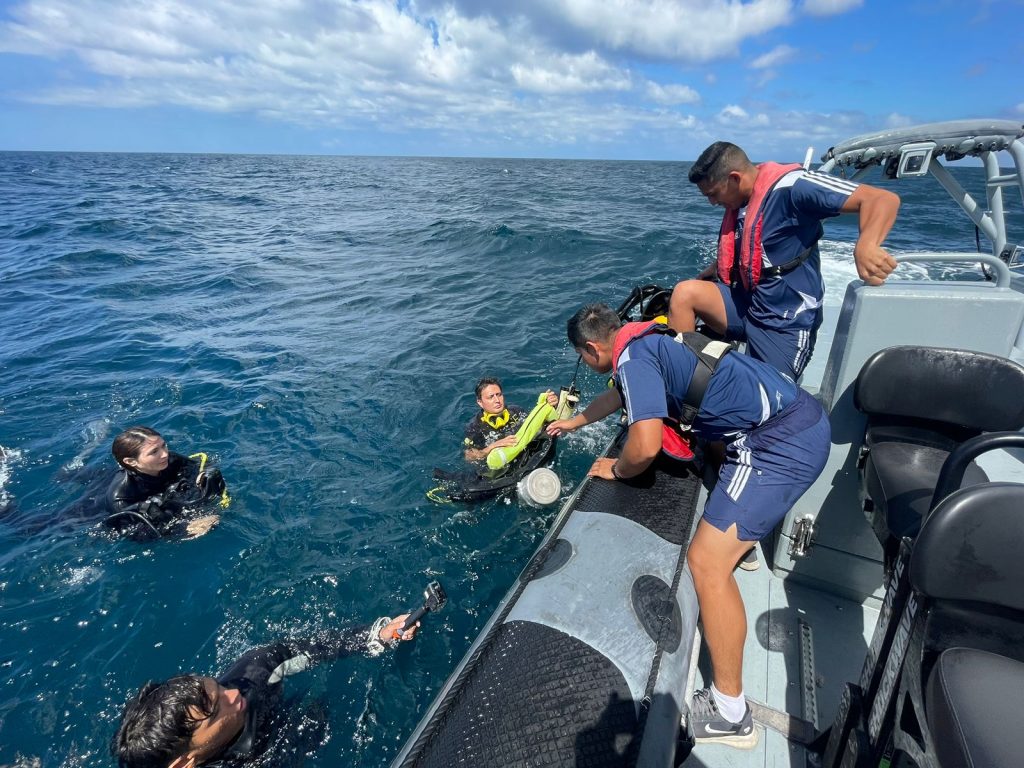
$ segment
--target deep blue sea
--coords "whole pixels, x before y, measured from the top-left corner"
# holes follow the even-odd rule
[[[564,339],[565,320],[580,304],[598,299],[616,304],[639,282],[673,283],[707,264],[720,217],[685,179],[687,163],[202,155],[0,153],[0,766],[103,766],[122,704],[142,683],[187,671],[218,673],[250,646],[414,609],[428,580],[441,580],[451,600],[444,612],[426,619],[420,638],[381,658],[347,658],[287,680],[290,719],[264,766],[382,765],[392,758],[532,553],[557,511],[523,507],[512,497],[472,506],[434,504],[426,498],[433,466],[458,467],[462,426],[474,412],[473,383],[485,373],[502,378],[509,401],[529,406],[540,390],[570,383],[576,360]],[[93,518],[67,515],[89,476],[113,465],[109,444],[118,431],[135,423],[155,427],[181,454],[204,450],[222,468],[234,500],[218,527],[200,539],[142,543],[112,538]],[[889,242],[895,252],[928,248],[974,250],[974,229],[937,184],[929,179],[900,184],[905,206]],[[555,466],[568,496],[615,428],[609,423],[563,439]],[[840,294],[851,277],[855,219],[829,223],[822,253],[829,291]],[[983,200],[983,188],[968,169],[955,174]],[[580,373],[585,401],[604,383]]]

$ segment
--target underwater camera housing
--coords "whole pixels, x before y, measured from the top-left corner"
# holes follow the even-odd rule
[[[413,626],[425,615],[429,612],[441,610],[447,604],[447,596],[445,591],[439,582],[435,580],[429,583],[424,590],[424,601],[422,606],[411,613],[399,631],[401,633]]]

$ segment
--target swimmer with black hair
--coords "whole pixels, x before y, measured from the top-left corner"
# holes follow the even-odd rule
[[[112,454],[121,468],[110,483],[106,496],[108,515],[103,522],[107,526],[136,537],[158,537],[179,532],[183,521],[186,538],[194,538],[208,532],[219,520],[219,515],[213,514],[189,520],[184,519],[185,512],[215,498],[223,508],[230,502],[223,478],[218,469],[206,470],[206,454],[200,453],[187,457],[169,450],[163,437],[152,428],[134,425],[118,435],[112,445]]]
[[[290,638],[246,652],[219,677],[184,674],[162,682],[145,684],[126,705],[110,750],[121,768],[196,768],[200,766],[237,766],[257,762],[270,747],[282,704],[282,679],[320,663],[362,653],[373,656],[402,641],[412,640],[421,624],[407,613],[394,618],[381,617],[372,625],[323,630],[314,638]]]

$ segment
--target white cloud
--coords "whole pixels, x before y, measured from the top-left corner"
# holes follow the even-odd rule
[[[244,6],[231,0],[159,0],[146,4],[111,3],[105,0],[34,0],[10,9],[11,22],[0,27],[0,49],[57,58],[75,57],[82,65],[78,74],[25,94],[25,100],[52,105],[131,107],[170,105],[217,113],[252,113],[302,125],[389,130],[458,130],[490,134],[497,123],[508,133],[534,125],[539,137],[565,137],[560,120],[544,116],[565,110],[567,126],[577,114],[579,126],[617,125],[678,130],[680,115],[645,109],[642,101],[629,106],[608,102],[609,96],[641,97],[651,104],[666,106],[699,103],[700,95],[688,85],[641,80],[593,48],[581,51],[561,50],[533,29],[534,20],[522,15],[500,21],[488,14],[467,15],[450,3],[431,10],[415,3],[400,7],[389,0],[280,0]],[[648,20],[670,18],[683,25],[681,11],[697,13],[706,23],[731,17],[731,41],[758,30],[765,17],[789,8],[789,0],[758,0],[741,8],[720,0],[707,9],[698,3],[634,2],[616,9],[616,13],[638,13]],[[587,10],[587,2],[565,0],[565,12]],[[633,43],[646,42],[634,24]]]
[[[579,55],[564,54],[546,57],[533,57],[531,64],[515,63],[510,70],[517,85],[525,90],[541,93],[579,93],[591,91],[621,91],[629,89],[632,85],[629,74],[612,67],[592,52]]]
[[[1024,115],[1024,102],[1020,102],[1022,103],[1017,104],[1015,108],[1015,113],[1020,114]]]
[[[775,129],[796,131],[771,108],[744,102],[754,116],[738,105],[707,104],[684,117],[675,106],[701,104],[701,94],[690,85],[672,81],[683,69],[658,63],[656,76],[643,68],[656,59],[697,63],[734,56],[742,42],[791,22],[796,0],[512,0],[500,5],[478,0],[265,0],[249,5],[233,0],[153,0],[143,4],[121,0],[25,0],[0,12],[0,51],[47,57],[59,64],[60,78],[27,86],[21,97],[37,103],[108,108],[170,106],[217,113],[250,114],[304,126],[395,132],[433,131],[440,136],[471,137],[460,145],[499,146],[502,135],[535,146],[590,143],[600,145],[635,134],[651,148],[687,139],[709,143],[725,122],[741,133],[769,124]],[[795,50],[782,45],[758,58],[761,80],[766,82]],[[710,86],[730,83],[728,69],[703,67],[689,79]]]
[[[900,128],[912,125],[917,121],[907,116],[895,112],[889,114],[885,119],[885,125],[889,128]]]
[[[859,7],[863,4],[863,0],[804,0],[803,6],[803,10],[810,15],[820,16],[835,15]]]
[[[739,133],[752,127],[763,128],[771,125],[772,121],[768,114],[762,112],[752,115],[745,109],[738,105],[728,105],[718,112],[716,119],[719,124],[729,126],[730,132]]]
[[[728,105],[719,112],[718,119],[721,122],[728,122],[732,120],[746,120],[749,116],[747,112],[741,107],[737,105]]]
[[[842,112],[830,113],[780,110],[771,112],[760,112],[752,118],[740,118],[738,113],[718,116],[722,125],[727,127],[727,133],[721,129],[710,140],[726,138],[742,146],[751,158],[757,161],[772,160],[783,162],[801,162],[808,146],[816,147],[815,158],[819,158],[827,148],[853,136],[877,130],[880,118],[858,112]],[[746,116],[746,110],[739,110]]]
[[[792,16],[792,0],[753,0],[743,3],[732,0],[603,0],[551,0],[553,6],[568,23],[602,45],[644,56],[702,62],[713,60],[738,51],[740,42],[789,23]]]
[[[749,65],[755,69],[767,69],[775,67],[788,62],[794,58],[798,52],[796,48],[784,44],[776,47],[770,51],[754,59]]]
[[[173,104],[214,111],[253,111],[282,115],[299,123],[324,122],[335,125],[357,120],[377,121],[446,107],[456,113],[473,105],[485,113],[497,92],[507,92],[515,81],[512,68],[524,53],[515,40],[518,28],[499,29],[492,20],[464,18],[450,12],[425,25],[385,0],[343,0],[329,5],[290,0],[247,8],[229,1],[213,0],[193,7],[185,0],[160,0],[155,4],[117,6],[95,0],[38,0],[13,10],[17,22],[4,28],[0,48],[55,57],[73,54],[102,82],[79,86],[66,82],[53,90],[39,89],[31,98],[46,103],[97,104]],[[614,77],[609,66],[585,60],[573,82],[571,57],[565,57],[562,85],[578,91],[588,74],[603,73],[603,83],[622,83],[626,76]]]
[[[700,101],[700,95],[695,89],[683,84],[661,84],[648,80],[646,88],[647,96],[659,104],[672,105],[696,103]]]

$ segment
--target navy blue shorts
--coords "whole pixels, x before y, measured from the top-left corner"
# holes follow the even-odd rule
[[[702,518],[723,532],[736,524],[738,540],[757,541],[769,534],[824,469],[830,446],[830,425],[828,417],[820,405],[801,389],[797,399],[769,421],[727,444],[725,461],[720,470],[717,484],[709,496]]]
[[[742,288],[734,289],[722,283],[717,283],[725,305],[727,320],[726,337],[731,340],[746,341],[748,355],[765,362],[797,381],[810,359],[822,317],[820,309],[813,325],[809,328],[767,328],[748,318],[749,296]]]

